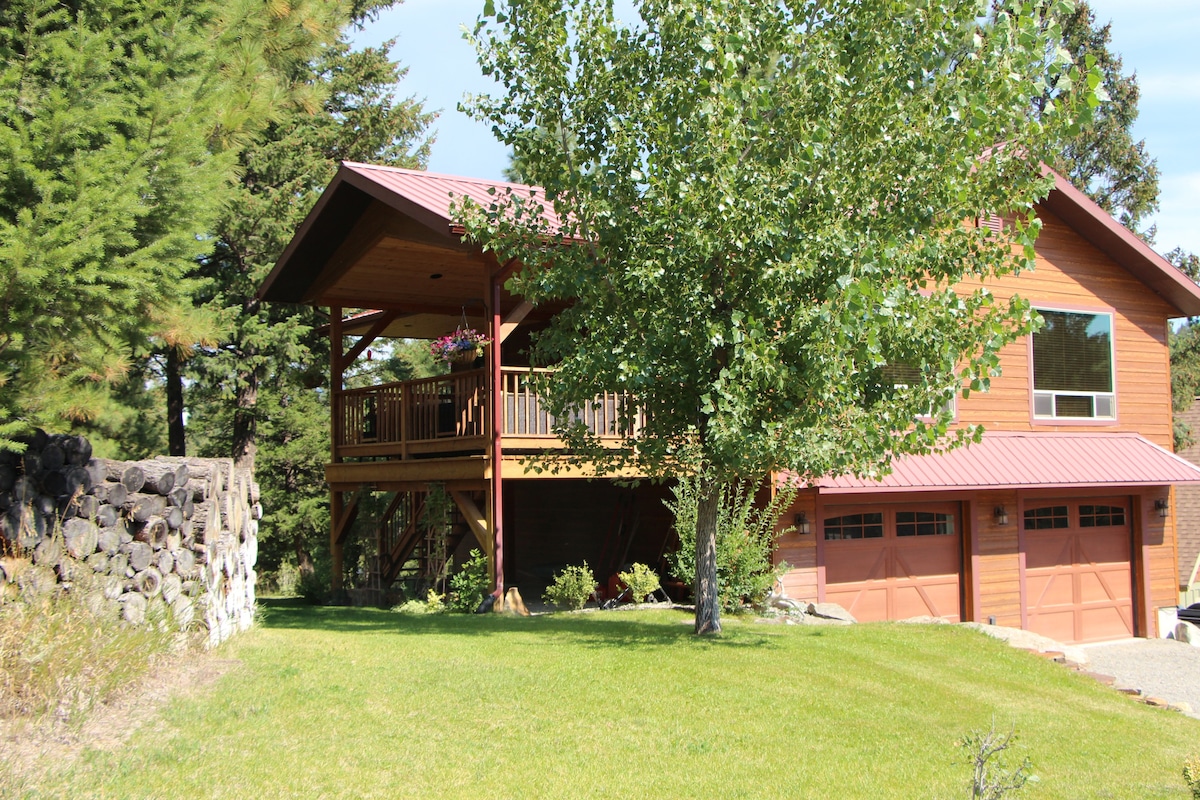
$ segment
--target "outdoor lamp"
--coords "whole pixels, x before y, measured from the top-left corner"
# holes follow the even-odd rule
[[[1160,517],[1165,518],[1169,515],[1169,510],[1170,510],[1168,501],[1164,499],[1155,500],[1155,509]]]
[[[996,525],[1003,526],[1008,524],[1008,518],[1005,507],[1002,505],[994,507],[994,520]]]
[[[811,525],[806,516],[806,513],[802,511],[795,514],[794,519],[794,525],[797,531],[801,535],[808,535],[811,531]]]

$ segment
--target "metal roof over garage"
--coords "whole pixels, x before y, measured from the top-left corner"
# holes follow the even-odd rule
[[[1200,483],[1199,467],[1134,433],[986,432],[981,441],[941,453],[918,456],[902,456],[893,461],[891,474],[875,479],[844,476],[818,479],[810,483],[824,494],[903,491],[1129,487]]]

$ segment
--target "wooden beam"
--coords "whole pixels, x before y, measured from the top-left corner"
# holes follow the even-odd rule
[[[352,494],[350,501],[345,506],[339,519],[335,520],[335,524],[332,539],[339,548],[344,542],[357,515],[359,502],[363,493],[362,488]]]
[[[523,299],[522,302],[510,311],[504,318],[501,323],[497,344],[503,343],[533,309],[534,305]]]
[[[343,366],[352,364],[398,316],[397,311],[384,312],[380,319],[375,323],[343,357],[342,362]]]
[[[486,517],[478,508],[470,496],[456,490],[450,490],[449,494],[466,520],[470,529],[485,552],[490,558],[492,551],[491,537],[488,529]]]
[[[415,481],[426,483],[433,481],[486,480],[490,475],[490,461],[484,456],[469,456],[456,458],[413,459],[405,461],[349,462],[327,464],[325,472],[327,481],[331,486],[356,487],[365,484],[376,484]]]

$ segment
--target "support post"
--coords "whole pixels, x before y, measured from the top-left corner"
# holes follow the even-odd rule
[[[332,306],[330,310],[330,377],[331,439],[331,463],[340,463],[339,449],[342,422],[341,403],[343,363],[342,307]],[[330,542],[332,575],[331,580],[331,589],[335,596],[344,591],[343,578],[344,567],[343,558],[343,541],[339,536],[339,526],[344,514],[343,494],[331,485],[330,516]]]
[[[492,476],[488,500],[489,504],[488,514],[493,539],[491,565],[496,597],[502,597],[504,590],[503,542],[503,499],[502,468],[503,386],[501,368],[501,347],[502,319],[500,306],[501,296],[501,282],[493,278],[491,288],[491,329],[493,345],[490,349],[490,394],[491,398],[490,421],[492,440]]]

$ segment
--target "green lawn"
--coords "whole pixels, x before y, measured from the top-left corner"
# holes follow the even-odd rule
[[[732,620],[719,640],[693,638],[688,615],[671,611],[620,612],[523,618],[459,616],[411,617],[375,610],[303,607],[278,601],[268,605],[262,626],[227,645],[221,655],[242,661],[204,697],[177,701],[118,753],[90,752],[29,797],[193,798],[534,798],[806,798],[965,798],[968,772],[955,741],[972,729],[1016,726],[1019,757],[1029,756],[1041,781],[1024,794],[1032,798],[1188,797],[1179,771],[1188,752],[1200,749],[1200,721],[1141,705],[1065,668],[957,626],[862,625],[851,627],[797,627]]]

